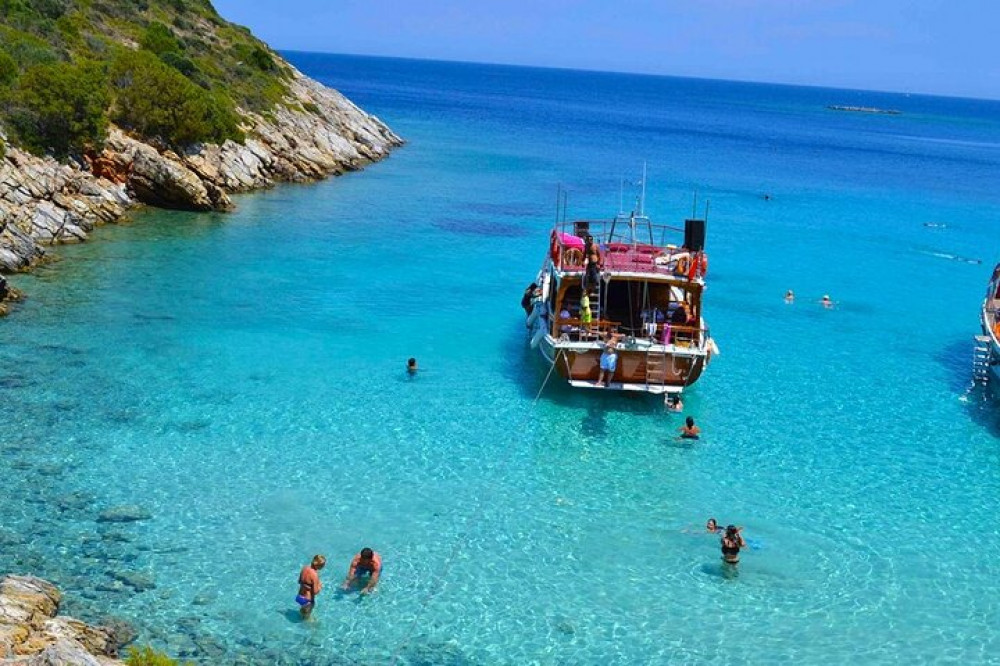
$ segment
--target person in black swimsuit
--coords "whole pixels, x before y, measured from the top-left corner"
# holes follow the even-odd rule
[[[592,236],[587,235],[585,239],[585,247],[584,252],[585,262],[585,274],[582,283],[583,288],[589,290],[596,289],[600,280],[600,270],[601,258],[600,251]]]
[[[721,545],[722,559],[728,564],[735,565],[739,563],[739,554],[741,549],[747,546],[741,534],[741,529],[733,525],[729,525],[721,539]]]
[[[525,290],[521,300],[521,305],[528,317],[531,313],[533,308],[533,301],[534,293],[538,286],[534,281]]]

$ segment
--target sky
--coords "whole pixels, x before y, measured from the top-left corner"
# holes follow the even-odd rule
[[[1000,99],[1000,0],[399,0],[212,0],[224,18],[246,26],[276,49],[525,65],[809,85]]]

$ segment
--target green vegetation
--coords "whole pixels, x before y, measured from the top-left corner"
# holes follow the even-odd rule
[[[36,153],[75,154],[89,147],[98,148],[106,135],[108,119],[139,136],[167,146],[182,147],[199,142],[242,138],[237,108],[268,115],[275,105],[284,103],[291,71],[245,28],[228,23],[219,16],[209,0],[0,0],[0,123],[10,131],[10,141]]]
[[[148,645],[142,648],[130,647],[129,654],[124,663],[128,666],[181,666],[180,663],[163,653],[157,651]]]

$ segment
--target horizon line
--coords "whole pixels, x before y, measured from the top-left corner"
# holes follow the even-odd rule
[[[947,94],[894,90],[884,90],[833,86],[827,85],[739,79],[687,75],[584,68],[468,60],[375,54],[304,50],[297,48],[277,48],[272,46],[277,52],[306,53],[325,55],[441,63],[467,65],[481,65],[503,67],[600,74],[611,74],[643,77],[685,79],[689,80],[778,86],[792,88],[802,88],[836,90],[864,93],[872,93],[989,102],[1000,102],[1000,97],[972,97],[967,95]]]

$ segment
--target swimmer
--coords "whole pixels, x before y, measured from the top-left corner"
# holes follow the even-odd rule
[[[793,290],[789,289],[786,293],[784,297],[785,302],[789,304],[794,303],[794,298],[795,298]]]
[[[416,358],[410,357],[407,362],[407,370],[408,374],[412,376],[416,374],[418,369]]]
[[[746,547],[746,543],[741,534],[741,529],[733,525],[728,525],[725,530],[725,534],[721,537],[721,546],[722,558],[727,564],[734,565],[739,564],[739,553],[741,549]]]
[[[722,527],[718,525],[717,520],[713,517],[714,518],[709,518],[706,524],[706,531],[710,533],[718,533],[724,530]]]
[[[689,416],[685,420],[685,425],[679,429],[681,439],[694,439],[696,440],[700,438],[700,428],[696,426],[693,418]]]
[[[676,394],[669,394],[665,400],[665,404],[668,410],[672,412],[682,412],[684,407],[680,395]]]
[[[824,308],[831,309],[834,307],[834,303],[831,299],[829,295],[824,295],[820,301]]]
[[[349,570],[342,587],[346,591],[353,585],[367,578],[367,582],[361,590],[361,595],[367,595],[374,591],[380,576],[382,564],[380,555],[367,547],[361,550],[353,559],[350,565]]]
[[[319,578],[318,572],[325,566],[326,560],[324,556],[317,554],[312,559],[311,564],[302,568],[299,578],[299,590],[295,600],[300,606],[300,614],[303,620],[308,620],[315,606],[317,596],[323,588]]]

